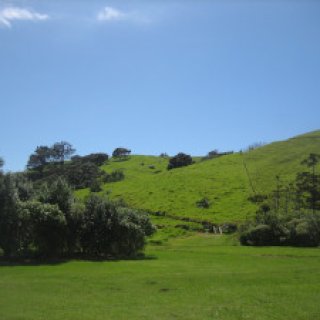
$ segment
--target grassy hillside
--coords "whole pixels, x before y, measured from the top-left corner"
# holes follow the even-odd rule
[[[283,141],[269,144],[251,151],[229,155],[214,159],[203,161],[196,159],[196,163],[190,166],[168,171],[166,167],[169,159],[153,156],[132,156],[126,161],[111,161],[102,168],[106,171],[110,172],[117,169],[123,170],[125,174],[125,180],[118,182],[105,184],[102,192],[107,192],[112,199],[123,198],[130,206],[155,212],[161,211],[171,216],[211,221],[215,223],[243,221],[248,216],[252,215],[257,208],[246,199],[253,193],[251,184],[257,192],[264,192],[271,191],[275,185],[275,176],[280,175],[282,181],[289,181],[293,179],[298,171],[302,170],[300,163],[310,152],[320,152],[320,130]],[[211,204],[209,209],[198,208],[195,203],[204,197],[208,198]],[[78,196],[82,197],[90,192],[87,190],[78,191]]]

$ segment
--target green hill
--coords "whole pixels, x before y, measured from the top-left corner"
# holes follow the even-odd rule
[[[203,161],[199,158],[195,158],[195,164],[185,167],[167,171],[168,159],[155,156],[149,156],[135,155],[124,161],[111,160],[101,168],[108,172],[118,169],[123,170],[126,178],[122,181],[104,184],[102,192],[107,192],[112,199],[122,198],[131,206],[153,212],[165,212],[168,217],[187,218],[202,221],[209,221],[214,223],[233,222],[239,222],[254,214],[256,207],[246,199],[253,194],[252,188],[259,193],[265,193],[274,189],[276,181],[275,176],[279,175],[281,180],[285,182],[293,180],[297,172],[303,169],[300,162],[312,152],[320,154],[320,130],[306,134],[301,135],[285,141],[275,142],[247,152],[237,153]],[[196,202],[205,197],[210,200],[210,207],[206,209],[197,207]],[[77,191],[77,196],[82,197],[89,193],[88,189]]]

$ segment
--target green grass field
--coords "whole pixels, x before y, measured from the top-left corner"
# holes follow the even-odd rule
[[[247,200],[253,193],[249,179],[251,179],[254,189],[258,192],[264,193],[272,191],[275,187],[277,174],[285,183],[293,180],[297,172],[305,169],[299,163],[312,152],[320,154],[320,130],[300,136],[285,141],[272,143],[249,152],[238,153],[206,161],[200,161],[200,158],[196,158],[196,163],[190,166],[168,171],[167,167],[168,159],[152,156],[131,156],[129,160],[120,162],[112,160],[102,168],[108,172],[118,169],[124,170],[125,180],[118,182],[105,184],[102,192],[107,192],[112,199],[123,198],[130,206],[154,212],[162,211],[173,217],[186,217],[202,221],[207,220],[215,223],[232,222],[240,222],[253,215],[257,207]],[[212,205],[208,209],[198,208],[196,202],[206,196]],[[90,190],[86,189],[77,192],[78,197],[83,197],[88,194]]]
[[[7,265],[2,262],[0,269],[0,320],[51,320],[148,319],[250,319],[254,320],[271,319],[288,319],[303,320],[320,319],[320,249],[274,247],[243,247],[235,245],[236,241],[231,236],[216,236],[203,234],[173,239],[162,246],[147,246],[146,259],[102,262],[82,261],[73,261],[52,265]]]

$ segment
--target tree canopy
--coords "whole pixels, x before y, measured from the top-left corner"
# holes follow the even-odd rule
[[[27,165],[27,169],[32,169],[41,168],[45,165],[51,163],[61,163],[63,164],[65,160],[69,159],[75,151],[71,144],[65,141],[63,141],[54,143],[52,147],[46,146],[39,146],[35,149],[34,153],[30,155]]]
[[[191,156],[181,152],[174,156],[175,157],[170,158],[169,163],[167,169],[169,170],[180,167],[191,165],[193,162],[192,158]]]
[[[129,156],[131,152],[132,151],[126,148],[120,147],[119,147],[115,149],[112,154],[112,157],[116,158],[120,158],[121,159],[125,158]]]

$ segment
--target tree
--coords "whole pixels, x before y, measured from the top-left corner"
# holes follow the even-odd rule
[[[84,162],[86,163],[79,162],[75,162],[77,163],[72,163],[68,166],[66,166],[65,175],[68,180],[68,181],[73,187],[77,189],[89,187],[102,175],[102,173],[98,166],[91,162]]]
[[[0,173],[1,171],[1,170],[4,164],[4,160],[0,157]]]
[[[178,153],[177,155],[171,158],[170,157],[169,163],[167,169],[170,170],[174,168],[176,168],[191,165],[193,162],[192,157],[189,155],[182,153]]]
[[[72,204],[74,203],[73,192],[71,188],[65,179],[60,177],[48,187],[48,191],[46,195],[46,198],[42,198],[42,202],[57,205],[58,207],[63,213],[67,214],[70,212]]]
[[[151,234],[155,231],[148,217],[132,209],[122,207],[105,199],[92,194],[87,200],[85,204],[85,209],[83,219],[83,226],[80,240],[82,248],[87,255],[98,257],[116,256],[123,255],[128,256],[133,255],[143,248],[145,242],[144,237]]]
[[[59,142],[57,142],[51,147],[52,151],[52,154],[55,162],[58,162],[63,164],[65,160],[70,159],[70,158],[75,151],[76,151],[69,142],[63,141]]]
[[[130,155],[131,151],[131,150],[121,147],[119,147],[115,149],[112,154],[112,157],[120,159],[125,159]]]
[[[51,161],[53,156],[51,147],[46,146],[38,146],[33,154],[30,155],[27,165],[27,168],[30,169],[42,168],[43,166],[47,164]]]
[[[60,177],[53,183],[49,186],[45,186],[42,193],[39,198],[40,202],[58,206],[57,207],[62,213],[66,222],[65,237],[69,254],[76,246],[77,238],[76,236],[77,232],[75,229],[75,225],[79,226],[78,225],[78,220],[77,216],[75,221],[74,211],[72,208],[74,204],[74,200],[72,188],[69,185],[65,179]]]
[[[27,226],[29,230],[29,237],[24,237],[24,239],[28,239],[27,244],[32,245],[36,251],[36,253],[46,257],[58,257],[65,251],[66,235],[66,225],[67,223],[64,215],[57,205],[45,204],[35,201],[29,201],[20,203],[18,211],[20,213],[19,217],[27,217],[28,221]]]
[[[74,161],[85,163],[89,162],[93,163],[98,166],[100,166],[104,164],[108,159],[109,158],[108,154],[104,153],[93,153],[82,157],[78,156],[72,157],[71,160]]]
[[[308,157],[301,162],[301,164],[306,166],[312,171],[308,172],[302,172],[297,175],[296,182],[298,194],[301,198],[302,205],[308,209],[312,209],[313,215],[315,212],[315,210],[320,210],[320,175],[316,173],[316,167],[320,160],[320,155],[318,154],[311,153]]]
[[[19,245],[18,236],[19,230],[18,225],[17,206],[19,198],[18,197],[18,193],[15,187],[13,176],[11,174],[7,174],[0,177],[0,246],[3,250],[5,255],[9,257],[11,256],[16,252]]]
[[[65,160],[70,158],[75,151],[75,150],[70,143],[63,141],[57,142],[51,147],[45,146],[38,146],[33,154],[30,155],[27,165],[27,169],[38,169],[42,170],[44,166],[50,163],[59,163],[63,164]]]

